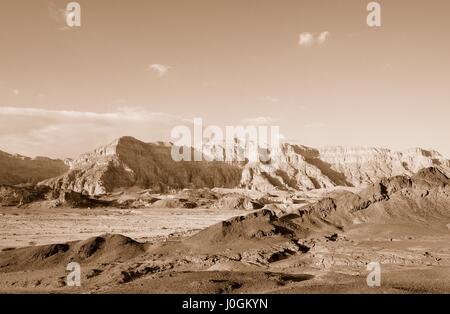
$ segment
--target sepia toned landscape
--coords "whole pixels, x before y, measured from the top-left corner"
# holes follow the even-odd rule
[[[398,293],[449,292],[450,260],[450,181],[449,176],[450,162],[437,152],[420,149],[396,152],[385,149],[346,149],[338,147],[319,150],[309,147],[283,144],[280,154],[271,163],[175,162],[170,159],[170,143],[145,143],[131,137],[123,137],[75,160],[47,160],[48,164],[60,164],[62,174],[33,184],[2,185],[0,283],[3,292],[29,292],[222,293],[393,292]],[[82,271],[82,287],[66,287],[66,265],[73,261],[80,263]],[[366,284],[367,264],[378,261],[382,268],[382,286],[370,287]],[[1,163],[31,168],[38,160],[4,154]],[[21,180],[14,178],[14,167],[4,167],[3,180]],[[39,167],[32,177],[45,176],[47,169]]]
[[[449,0],[398,0],[394,1],[212,0],[2,0],[0,4],[0,294],[19,293],[44,294],[162,294],[281,294],[450,293],[450,91],[450,41]]]

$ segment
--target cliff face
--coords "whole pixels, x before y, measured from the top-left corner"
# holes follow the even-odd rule
[[[402,152],[395,152],[387,149],[367,148],[352,148],[333,147],[322,149],[316,149],[305,146],[282,144],[270,162],[242,162],[174,161],[171,156],[172,143],[145,143],[131,137],[123,137],[111,143],[70,162],[70,170],[61,176],[41,182],[57,191],[73,191],[89,195],[99,195],[114,191],[115,189],[132,187],[147,188],[162,192],[172,189],[226,187],[240,187],[267,192],[274,189],[283,189],[296,191],[339,186],[350,186],[359,187],[377,182],[380,178],[400,175],[411,175],[424,168],[436,167],[449,174],[450,162],[437,152],[415,149]],[[215,151],[224,150],[219,145]]]
[[[449,174],[450,161],[435,151],[429,151],[418,148],[400,152],[391,151],[387,149],[369,148],[354,148],[332,147],[317,149],[298,145],[282,144],[280,150],[271,163],[249,163],[244,168],[241,184],[248,188],[259,190],[270,190],[275,187],[287,189],[302,190],[308,190],[318,188],[327,188],[335,186],[350,186],[359,187],[377,182],[380,178],[400,175],[411,175],[426,167],[437,167]]]
[[[13,155],[0,151],[0,184],[14,185],[19,184],[34,184],[42,180],[60,175],[68,170],[69,168],[62,160],[52,159],[44,157],[31,158],[19,155]]]
[[[334,170],[343,174],[351,185],[356,186],[373,183],[383,177],[388,177],[405,174],[410,175],[417,172],[422,169],[430,167],[441,167],[447,170],[450,168],[450,161],[435,151],[428,151],[420,148],[397,152],[386,149],[367,148],[351,149],[347,149],[340,147],[330,148],[319,150],[319,158],[325,162],[331,164]]]
[[[270,163],[257,162],[253,163],[248,163],[244,168],[241,183],[244,187],[258,190],[267,191],[275,188],[299,190],[332,187],[338,184],[338,182],[327,176],[325,170],[323,173],[318,164],[311,162],[304,152],[309,148],[286,144],[282,144],[279,151],[273,157]]]
[[[83,155],[78,159],[72,161],[70,170],[66,174],[40,183],[42,185],[47,185],[56,190],[68,190],[90,195],[98,195],[110,192],[117,188],[126,188],[130,187],[149,188],[163,192],[169,189],[227,187],[234,187],[239,185],[241,174],[241,168],[222,162],[201,162],[173,161],[171,154],[171,144],[161,143],[145,143],[131,137],[123,137],[107,145],[99,148],[93,152]]]

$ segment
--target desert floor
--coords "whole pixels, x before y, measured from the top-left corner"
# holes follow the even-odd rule
[[[306,254],[291,254],[263,263],[238,261],[230,254],[226,256],[211,254],[189,254],[192,250],[180,241],[212,224],[247,212],[192,209],[148,209],[130,210],[108,209],[32,209],[2,208],[0,214],[0,293],[80,293],[293,293],[432,293],[450,293],[450,221],[443,221],[434,227],[408,224],[358,224],[344,231],[332,240],[321,235],[304,241],[312,249]],[[63,253],[48,257],[48,247],[39,248],[38,245],[88,239],[105,233],[126,235],[142,243],[142,247],[116,238],[107,238],[105,244],[110,246],[104,250],[94,242],[79,243],[99,251],[82,262],[82,287],[69,287],[65,285],[67,259]],[[367,262],[379,262],[381,266],[381,287],[369,287],[366,282]],[[25,247],[15,255],[14,260],[21,259],[16,265],[8,254],[21,247]],[[80,248],[78,241],[70,247]],[[257,262],[260,252],[254,252]]]
[[[172,234],[188,233],[205,228],[213,224],[249,212],[236,210],[222,211],[203,209],[159,209],[155,208],[143,209],[128,209],[106,208],[85,209],[71,208],[16,208],[0,207],[0,249],[57,243],[62,243],[77,240],[82,240],[105,233],[120,234],[127,236],[139,241],[146,241],[156,238],[165,238]]]

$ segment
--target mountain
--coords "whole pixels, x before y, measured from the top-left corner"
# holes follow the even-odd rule
[[[40,181],[60,175],[68,170],[70,168],[61,160],[42,157],[31,158],[19,155],[14,155],[1,151],[0,152],[0,184],[12,185],[21,184],[35,184]]]
[[[437,167],[449,174],[450,161],[437,152],[418,148],[399,152],[392,151],[388,149],[372,148],[354,148],[332,147],[317,149],[304,146],[286,144],[282,144],[272,163],[249,163],[244,167],[241,184],[247,188],[259,190],[270,190],[274,187],[297,190],[307,190],[340,186],[361,187],[375,182],[384,177],[390,177],[398,175],[411,175],[427,167]]]
[[[400,175],[412,175],[421,169],[433,166],[440,169],[446,173],[450,173],[450,162],[437,152],[420,149],[396,152],[387,149],[369,148],[352,148],[332,147],[321,149],[283,143],[274,153],[270,162],[260,162],[185,161],[175,162],[171,156],[172,143],[145,143],[131,137],[122,137],[107,145],[85,154],[70,162],[70,170],[58,177],[46,180],[40,183],[58,191],[73,191],[88,195],[99,195],[111,192],[117,189],[135,187],[163,192],[187,188],[238,187],[265,192],[277,189],[296,191],[304,191],[321,188],[331,188],[338,186],[359,187],[371,184],[384,177]],[[212,151],[216,153],[222,151],[224,146],[217,146]],[[235,151],[240,148],[236,146]]]
[[[40,185],[47,185],[57,191],[73,191],[88,195],[99,195],[111,192],[118,188],[125,188],[136,187],[154,190],[160,192],[165,192],[171,189],[196,188],[231,187],[238,186],[241,176],[241,168],[222,162],[174,161],[171,156],[171,143],[145,143],[131,137],[122,137],[109,144],[98,148],[94,151],[83,155],[71,162],[70,170],[63,175],[41,182]]]

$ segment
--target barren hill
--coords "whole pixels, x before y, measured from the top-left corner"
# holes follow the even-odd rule
[[[231,251],[239,251],[251,249],[273,247],[285,242],[297,245],[284,246],[283,250],[292,250],[296,251],[306,249],[299,245],[298,240],[322,234],[340,233],[360,224],[391,224],[420,225],[424,227],[441,228],[442,232],[447,232],[446,221],[450,220],[450,179],[439,169],[433,167],[420,170],[417,174],[410,177],[406,175],[382,179],[376,183],[372,184],[358,193],[340,192],[303,207],[294,212],[282,214],[277,216],[269,210],[264,209],[258,212],[224,221],[203,230],[184,242],[193,251],[222,253],[224,247]]]
[[[44,157],[40,157],[32,158],[19,155],[13,155],[0,151],[0,184],[14,185],[19,184],[28,184],[26,183],[34,184],[45,179],[57,176],[67,171],[69,167],[61,160],[57,159],[52,159]]]

